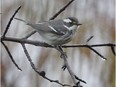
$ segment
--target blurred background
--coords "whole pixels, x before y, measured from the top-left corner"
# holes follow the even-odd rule
[[[75,0],[64,12],[59,15],[56,19],[60,19],[65,18],[69,16],[73,16],[78,18],[79,22],[83,24],[80,28],[76,33],[75,37],[73,39],[69,44],[86,44],[86,40],[91,36],[93,35],[94,37],[88,44],[112,43],[115,43],[115,0]],[[68,55],[68,61],[71,68],[77,76],[87,82],[87,84],[80,83],[85,87],[115,87],[115,57],[111,51],[111,49],[107,47],[100,47],[95,49],[108,59],[104,60],[90,50],[86,48],[69,48],[65,49]],[[23,71],[19,71],[14,65],[10,59],[6,51],[2,45],[1,49],[2,47],[1,56],[1,86],[4,87],[63,87],[55,83],[52,83],[44,79],[36,74],[31,67],[29,62],[26,57],[20,44],[11,42],[5,42],[10,50],[16,62],[20,67]],[[1,25],[1,31],[2,35],[8,22],[10,18],[18,7],[22,4],[22,7],[16,16],[16,17],[29,21],[36,23],[40,21],[49,20],[50,16],[51,17],[65,5],[70,0],[2,0],[1,5]],[[57,80],[58,80],[63,83],[67,83],[73,85],[73,83],[67,70],[63,71],[61,68],[63,64],[63,60],[60,57],[60,53],[55,50],[56,49],[38,47],[31,45],[26,45],[27,48],[34,63],[39,70],[43,70],[46,72],[46,76],[52,79]],[[22,38],[23,37],[30,33],[33,29],[22,22],[18,21],[14,19],[7,34],[7,36],[12,37]],[[32,40],[35,40],[42,41],[42,40],[38,33],[35,34],[28,39]]]

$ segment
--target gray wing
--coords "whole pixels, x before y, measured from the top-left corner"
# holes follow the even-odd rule
[[[51,20],[51,21],[39,23],[37,24],[27,24],[29,25],[39,32],[45,32],[43,33],[49,32],[50,33],[54,33],[58,35],[62,35],[66,34],[67,31],[70,31],[63,26],[63,21],[61,20]]]
[[[66,27],[65,28],[63,22],[60,18],[59,20],[53,20],[49,22],[48,22],[50,26],[51,26],[58,32],[64,34],[69,31]]]

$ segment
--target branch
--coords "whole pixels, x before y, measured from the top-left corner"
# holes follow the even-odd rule
[[[32,61],[32,60],[24,44],[21,44],[23,48],[25,54],[26,54],[28,61],[29,61],[32,68],[37,74],[41,76],[45,79],[51,82],[57,83],[58,84],[62,86],[66,86],[73,87],[71,85],[65,84],[60,83],[58,80],[52,80],[45,76],[46,75],[45,71],[38,71],[38,69],[37,69]]]
[[[16,38],[8,37],[4,37],[6,38],[1,37],[1,40],[4,41],[10,41],[20,43],[33,45],[37,46],[48,47],[52,47],[46,43],[38,41],[34,41],[25,39]]]
[[[57,16],[67,8],[74,0],[69,1],[62,9],[60,9],[52,18],[51,16],[50,20],[54,20]]]
[[[92,36],[88,38],[86,42],[86,44],[92,39],[93,39],[94,36]]]
[[[85,45],[80,44],[78,45],[64,45],[61,47],[66,48],[79,47],[84,47],[88,48],[97,54],[97,55],[106,60],[106,58],[99,53],[99,52],[92,48],[93,47],[100,47],[104,46],[111,47],[113,54],[115,55],[114,45],[115,47],[116,45],[116,44],[110,43],[106,43],[108,44],[101,44],[89,45],[85,44]],[[49,47],[54,48],[52,46],[46,43],[38,41],[34,41],[25,39],[14,38],[6,37],[5,38],[1,37],[1,40],[8,41],[10,41],[20,43],[31,44],[32,45],[44,47]]]
[[[6,38],[1,37],[1,40],[6,41],[10,41],[19,43],[23,43],[37,46],[45,47],[49,47],[54,48],[52,46],[44,42],[36,41],[29,40],[25,39],[16,38],[8,37],[4,37]],[[62,45],[63,48],[67,48],[78,47],[89,47],[87,46],[94,47],[105,47],[103,46],[111,47],[111,46],[115,47],[116,45],[116,44],[112,43],[107,43],[105,44],[98,44],[90,45],[84,44],[86,45],[82,44],[78,44],[68,45]]]
[[[112,53],[116,56],[116,54],[114,46],[111,46]]]
[[[107,58],[106,58],[99,53],[99,52],[92,48],[93,47],[88,46],[88,48],[92,50],[94,52],[99,56],[104,59],[107,60]]]
[[[8,30],[13,19],[17,12],[20,10],[21,6],[14,12],[14,13],[10,19],[7,25],[3,34],[3,36],[4,38]]]
[[[23,38],[23,39],[27,39],[28,38],[32,35],[36,33],[36,31],[32,31],[32,32]]]
[[[17,12],[20,10],[21,6],[18,8],[17,9],[12,16],[9,21],[6,27],[2,37],[1,40],[1,42],[5,48],[7,52],[10,57],[10,58],[16,67],[21,71],[22,71],[20,67],[18,66],[13,58],[13,57],[10,52],[8,48],[4,43],[3,40],[5,37],[6,33],[7,33],[13,19]]]
[[[80,82],[80,81],[84,83],[86,83],[86,82],[80,79],[74,74],[69,65],[67,60],[67,56],[65,52],[63,50],[61,46],[57,46],[53,47],[56,48],[61,54],[61,58],[63,58],[64,62],[64,64],[63,68],[65,65],[65,69],[66,67],[73,81],[75,86],[78,87],[80,87],[80,84],[77,83]],[[78,82],[75,80],[80,80]],[[74,87],[74,86],[73,85],[73,87]]]
[[[22,70],[18,65],[13,58],[13,57],[8,48],[2,40],[1,42],[6,50],[10,58],[13,63],[17,68],[17,70],[18,68],[21,72]]]

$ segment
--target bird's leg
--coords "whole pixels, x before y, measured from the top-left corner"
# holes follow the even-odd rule
[[[59,57],[64,58],[64,57],[67,58],[67,56],[66,51],[65,53],[60,45],[59,46],[55,46],[55,47],[61,54],[61,56]],[[65,62],[62,68],[64,71],[66,68],[66,67]]]
[[[67,58],[67,56],[66,52],[63,51],[62,46],[58,45],[54,47],[61,53],[61,55],[60,57],[62,58],[65,57]]]

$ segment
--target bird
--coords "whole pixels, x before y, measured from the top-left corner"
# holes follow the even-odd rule
[[[23,22],[30,26],[36,31],[37,31],[45,42],[46,43],[53,46],[56,46],[65,44],[71,41],[76,32],[76,31],[79,27],[81,25],[76,17],[69,17],[62,19],[58,19],[46,21],[41,22],[37,23],[32,23],[30,20],[29,22],[21,19],[19,18],[15,18],[15,19]]]

